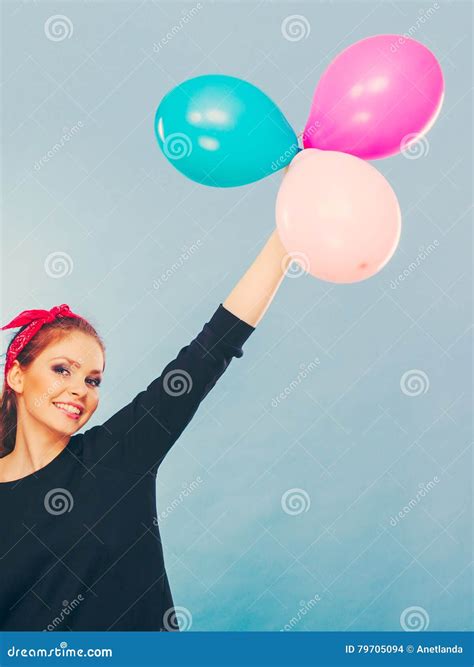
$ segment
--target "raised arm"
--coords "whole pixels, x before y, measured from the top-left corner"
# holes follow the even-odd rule
[[[190,343],[180,349],[176,357],[166,365],[160,376],[155,379],[129,403],[101,425],[89,429],[83,436],[84,451],[91,465],[96,462],[111,468],[120,468],[141,474],[146,471],[156,472],[166,454],[183,431],[204,399],[228,367],[233,357],[240,358],[243,354],[242,347],[270,304],[284,276],[289,261],[275,229],[257,257],[224,302],[220,304],[214,314]]]
[[[276,228],[257,257],[223,303],[225,308],[242,320],[255,327],[263,316],[279,287],[291,260],[280,240],[277,230]]]

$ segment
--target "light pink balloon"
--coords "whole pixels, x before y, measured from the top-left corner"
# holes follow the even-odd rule
[[[331,62],[318,83],[303,137],[303,147],[346,152],[366,160],[386,157],[399,152],[418,140],[432,127],[441,109],[444,93],[444,83],[441,67],[433,53],[422,44],[410,38],[394,34],[384,34],[367,38],[357,42],[344,50]]]
[[[279,235],[286,250],[303,269],[319,279],[335,283],[351,283],[363,280],[377,273],[390,259],[398,245],[401,229],[401,215],[397,198],[392,188],[382,174],[369,163],[354,156],[339,152],[304,149],[293,159],[280,187],[276,202],[276,222]]]

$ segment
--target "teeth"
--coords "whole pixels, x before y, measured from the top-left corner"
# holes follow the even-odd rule
[[[74,414],[80,414],[80,410],[77,408],[73,406],[62,403],[55,403],[56,406],[66,410]]]

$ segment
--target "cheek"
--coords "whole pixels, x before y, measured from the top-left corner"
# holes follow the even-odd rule
[[[27,387],[25,385],[25,401],[28,408],[31,412],[35,412],[40,411],[54,399],[55,391],[57,394],[57,388],[54,381],[46,377],[39,377],[30,380]]]
[[[94,413],[98,407],[100,398],[98,394],[94,393],[91,398],[89,402],[89,406],[92,414],[93,413]]]

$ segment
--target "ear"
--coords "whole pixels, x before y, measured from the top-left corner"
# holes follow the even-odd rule
[[[11,389],[18,393],[22,393],[24,384],[23,371],[17,359],[15,359],[12,366],[7,374],[6,380]]]

